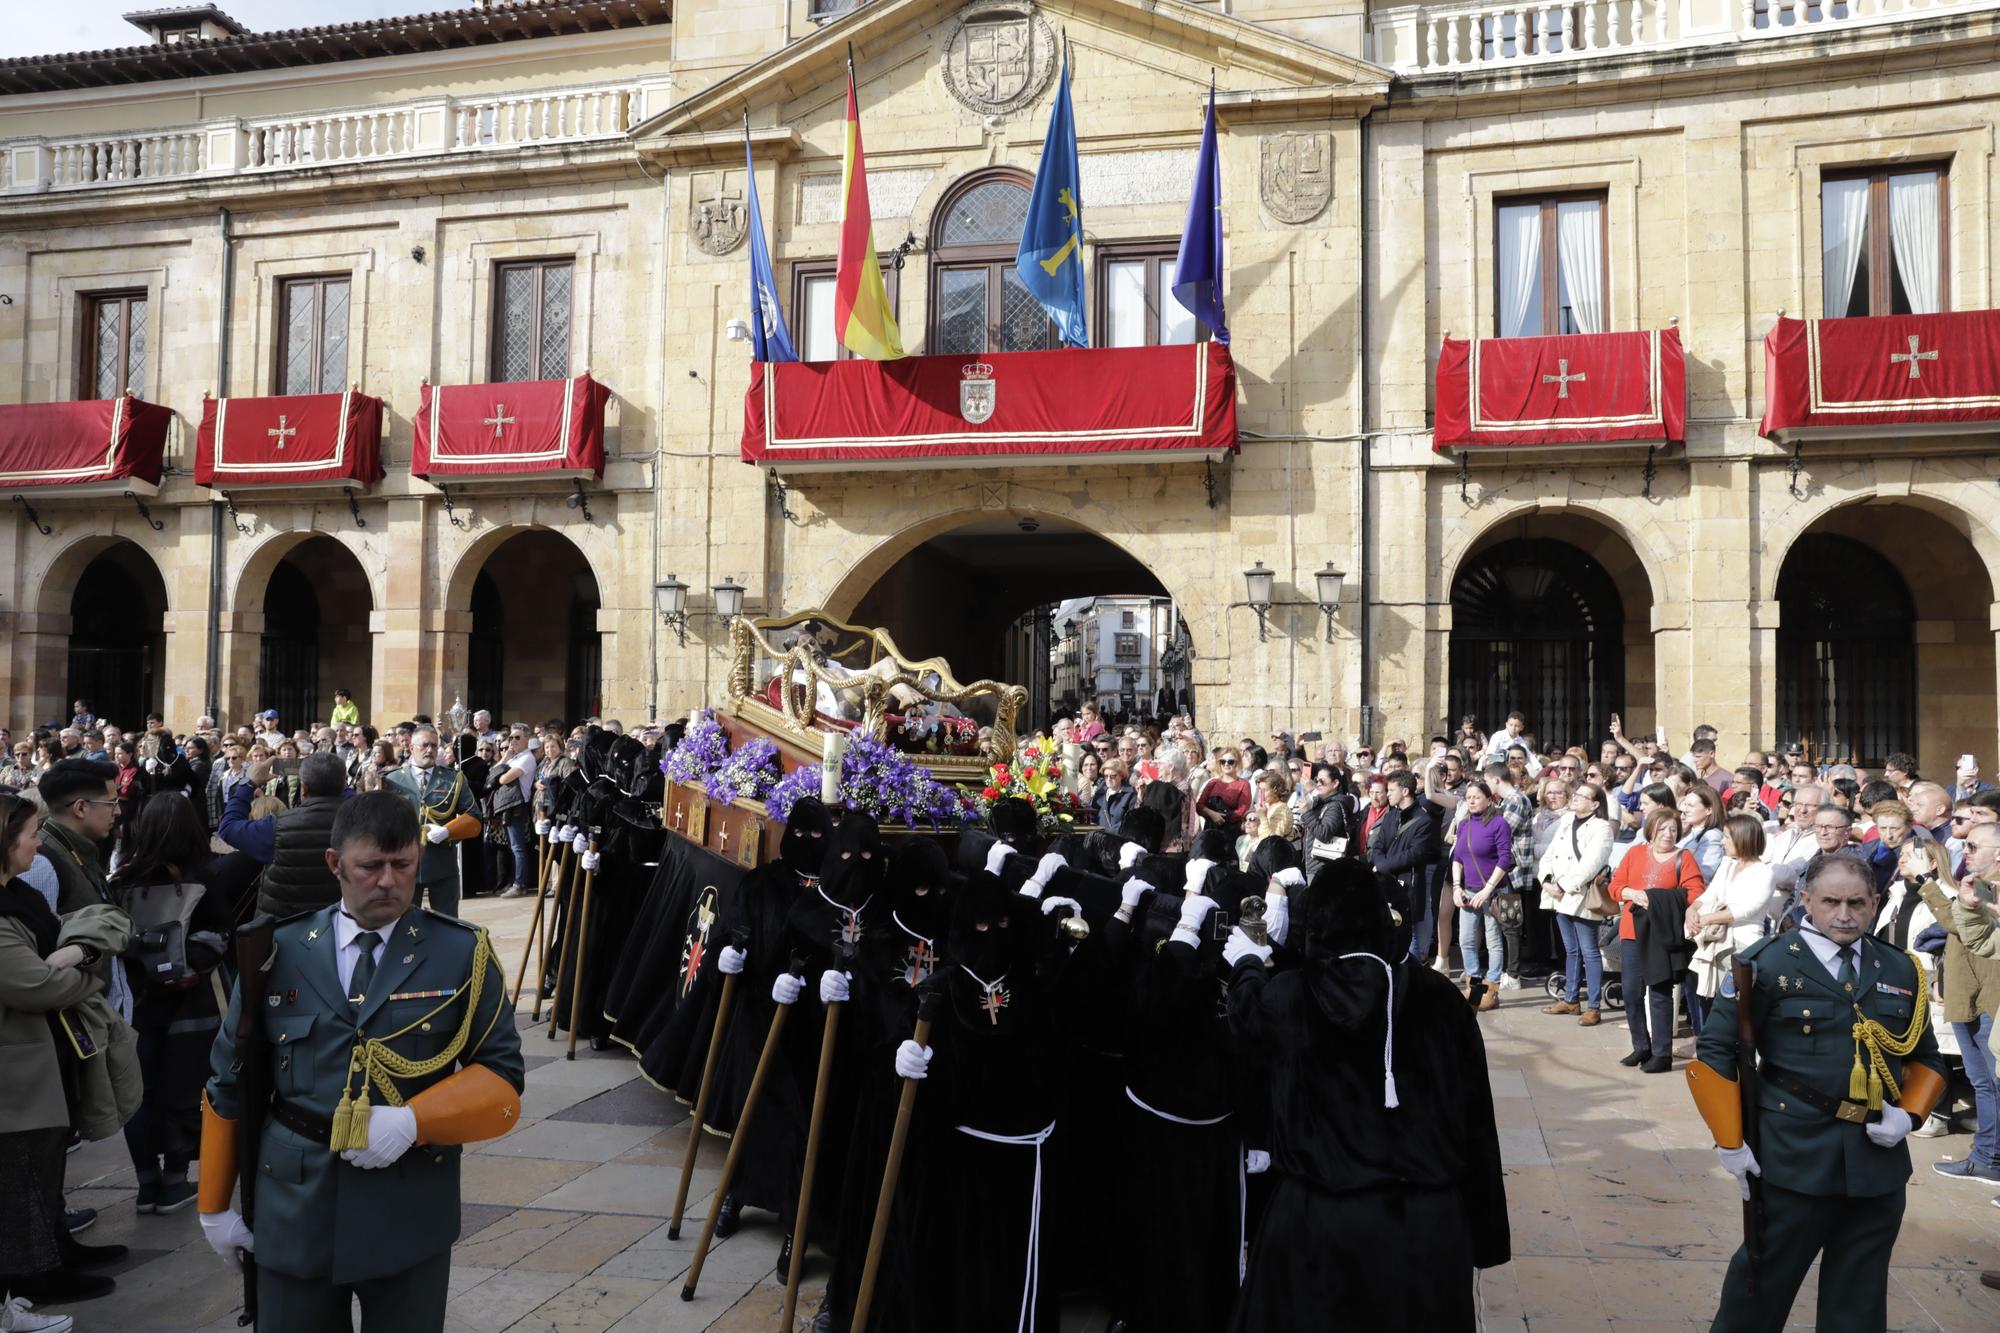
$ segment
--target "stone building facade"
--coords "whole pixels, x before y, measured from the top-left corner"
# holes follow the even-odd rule
[[[1519,704],[1548,738],[1583,739],[1620,710],[1630,730],[1718,725],[1726,753],[1806,734],[1828,758],[1912,747],[1934,770],[2000,732],[1992,434],[1922,425],[1782,445],[1758,434],[1767,394],[1764,339],[1778,317],[1852,313],[1827,297],[1827,183],[1930,169],[1939,218],[1931,308],[1991,308],[1997,5],[1719,0],[1371,7],[1325,0],[680,0],[495,1],[453,22],[391,21],[183,43],[180,50],[0,62],[0,368],[0,403],[91,397],[86,348],[105,294],[141,294],[150,313],[137,390],[178,414],[157,496],[42,487],[0,513],[0,613],[11,629],[0,685],[16,723],[53,715],[93,664],[143,662],[148,702],[183,720],[212,700],[235,718],[268,701],[275,666],[310,657],[324,697],[342,683],[380,720],[466,698],[511,716],[676,714],[720,691],[727,638],[708,590],[733,579],[753,612],[822,608],[887,626],[915,654],[1001,632],[1032,606],[1091,594],[1169,597],[1201,721],[1229,735],[1301,729],[1419,740],[1459,711]],[[1185,336],[1162,294],[1186,213],[1205,97],[1216,86],[1239,449],[1206,459],[760,471],[739,460],[750,365],[745,127],[785,313],[805,355],[827,346],[823,303],[836,247],[847,58],[854,60],[879,245],[908,349],[954,353],[983,318],[988,353],[1036,344],[991,249],[1038,164],[1061,42],[1072,64],[1094,333],[1169,343]],[[1437,452],[1432,433],[1442,339],[1672,329],[1688,350],[1686,442]],[[519,477],[438,488],[408,472],[420,384],[492,383],[508,265],[568,264],[567,365],[610,388],[603,478]],[[188,469],[203,393],[270,394],[290,344],[278,318],[287,279],[346,278],[348,378],[386,400],[385,479],[370,487],[204,489]],[[1520,208],[1595,209],[1592,292],[1548,282],[1544,327],[1519,327]],[[685,645],[654,615],[653,586],[671,574],[692,587]],[[1318,605],[1314,575],[1331,563],[1347,576],[1331,617]],[[1253,562],[1276,574],[1268,609],[1244,605]],[[1563,325],[1583,298],[1595,327]]]

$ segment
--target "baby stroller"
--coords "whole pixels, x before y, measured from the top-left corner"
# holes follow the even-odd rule
[[[1598,938],[1602,963],[1602,1004],[1609,1009],[1622,1011],[1625,1006],[1621,975],[1621,952],[1619,947],[1618,920],[1615,916],[1599,924]],[[1551,999],[1560,1001],[1566,997],[1567,985],[1564,969],[1556,968],[1545,981],[1545,990]]]

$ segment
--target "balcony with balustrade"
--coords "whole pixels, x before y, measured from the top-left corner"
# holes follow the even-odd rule
[[[0,140],[0,195],[99,190],[168,182],[268,176],[307,169],[405,161],[440,156],[468,159],[542,147],[613,142],[666,102],[665,80],[540,89],[514,94],[432,97],[379,106],[309,111],[283,116],[220,119],[170,127]]]
[[[1487,73],[1542,64],[1691,48],[1741,46],[1790,37],[1893,27],[1948,14],[2000,11],[1997,0],[1547,0],[1489,0],[1485,3],[1399,6],[1376,10],[1372,21],[1373,59],[1404,76]]]

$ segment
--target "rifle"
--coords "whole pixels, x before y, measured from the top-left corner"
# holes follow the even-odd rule
[[[240,1211],[245,1224],[254,1233],[256,1221],[256,1190],[261,1139],[273,1092],[268,1045],[262,1035],[267,970],[271,961],[276,917],[262,912],[236,929],[234,942],[239,1008],[234,1039],[234,1073],[239,1104],[236,1125]],[[242,1253],[243,1309],[237,1321],[239,1327],[256,1325],[258,1314],[257,1279],[254,1253]]]
[[[1732,960],[1732,976],[1736,998],[1736,1059],[1744,1144],[1754,1151],[1758,1138],[1758,1071],[1751,1003],[1754,984],[1754,965],[1737,955]],[[1761,1175],[1751,1174],[1744,1177],[1750,1194],[1742,1203],[1745,1254],[1749,1291],[1754,1296],[1757,1291],[1757,1270],[1760,1259],[1760,1226],[1762,1214]]]

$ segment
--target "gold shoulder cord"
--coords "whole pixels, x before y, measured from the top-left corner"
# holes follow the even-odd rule
[[[367,1039],[353,1047],[340,1101],[333,1114],[329,1148],[335,1152],[364,1149],[369,1145],[370,1084],[378,1090],[387,1106],[401,1106],[405,1102],[393,1080],[425,1077],[451,1065],[466,1048],[492,962],[490,939],[486,929],[477,930],[469,986],[397,1031],[384,1037]],[[427,1060],[413,1060],[391,1049],[388,1045],[464,998],[466,1011],[455,1034],[443,1049]],[[501,1004],[471,1050],[477,1053],[505,1006]],[[360,1077],[358,1090],[354,1087],[357,1073]]]
[[[424,804],[422,789],[418,790],[418,801],[421,818],[426,822],[434,824],[447,822],[457,814],[458,800],[464,784],[463,774],[455,771],[453,784],[442,804],[435,806]]]
[[[1917,981],[1910,1025],[1901,1036],[1893,1035],[1876,1020],[1858,1016],[1853,1028],[1855,1043],[1855,1061],[1850,1074],[1849,1101],[1865,1102],[1870,1110],[1880,1110],[1886,1098],[1900,1098],[1900,1087],[1887,1066],[1884,1051],[1901,1059],[1914,1050],[1928,1024],[1928,991],[1925,968],[1914,952],[1905,950],[1916,970]],[[1864,1069],[1863,1052],[1865,1047],[1868,1058]]]

